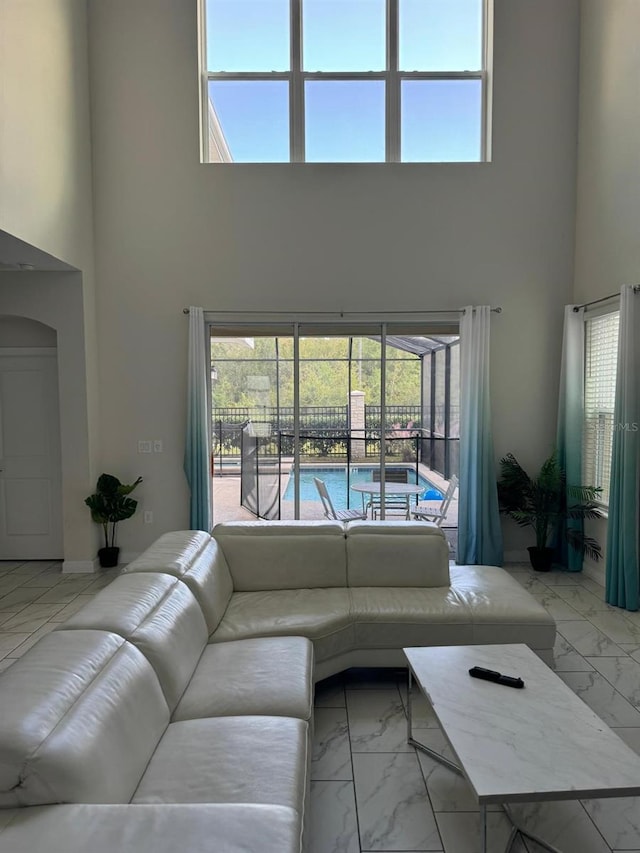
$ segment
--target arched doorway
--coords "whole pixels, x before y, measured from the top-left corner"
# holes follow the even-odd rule
[[[0,559],[22,560],[33,559],[58,559],[63,557],[62,483],[57,353],[57,335],[53,328],[32,319],[16,316],[0,316]]]

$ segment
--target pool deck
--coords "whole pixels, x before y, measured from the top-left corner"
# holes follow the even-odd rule
[[[255,516],[240,505],[240,476],[235,476],[224,475],[213,477],[213,485],[214,523],[225,521],[255,520]],[[304,520],[322,520],[324,515],[321,503],[319,498],[313,501],[300,501],[300,518]],[[435,472],[420,466],[420,473],[435,486],[442,491],[446,490],[448,482]],[[457,528],[458,512],[458,502],[457,497],[451,503],[445,520],[442,525],[443,528]],[[294,518],[294,501],[281,501],[281,517],[285,520]],[[282,476],[282,493],[286,488],[288,478],[288,472]],[[355,500],[351,506],[359,507],[359,496],[354,495]],[[437,506],[439,502],[435,501],[433,506]]]

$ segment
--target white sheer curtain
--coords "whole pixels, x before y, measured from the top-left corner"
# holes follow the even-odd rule
[[[184,466],[185,473],[191,490],[190,501],[190,529],[209,531],[211,527],[210,433],[208,412],[207,381],[209,370],[206,343],[206,333],[203,308],[190,306],[189,312],[188,375],[187,420]]]
[[[463,564],[501,565],[503,560],[502,536],[497,495],[497,485],[491,423],[490,386],[490,332],[491,310],[489,306],[467,306],[464,311],[460,326],[461,349],[460,386],[460,475],[457,562]]]
[[[566,484],[575,486],[583,483],[582,470],[584,401],[584,367],[585,327],[584,309],[577,306],[569,305],[565,307],[557,431],[557,444],[558,460],[566,474]],[[558,532],[555,559],[560,566],[568,571],[581,571],[583,564],[583,555],[581,551],[568,545],[566,530],[562,526]],[[584,525],[583,519],[568,519],[567,526],[583,533]],[[565,499],[569,502],[568,494]]]

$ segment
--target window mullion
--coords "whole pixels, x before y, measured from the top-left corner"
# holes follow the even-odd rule
[[[204,0],[200,0],[198,7],[198,18],[199,34],[198,45],[200,68],[200,92],[201,106],[200,129],[201,162],[211,162],[211,155],[209,143],[209,100],[207,71],[208,67],[207,48],[207,27],[206,4]]]
[[[292,162],[304,162],[304,83],[302,73],[302,33],[301,0],[290,0],[290,60],[291,64],[290,77],[289,107],[290,125],[290,158]]]
[[[400,162],[400,84],[398,70],[399,59],[398,38],[398,23],[399,17],[398,4],[399,0],[387,0],[386,34],[387,38],[387,68],[385,89],[386,105],[386,162]]]
[[[277,79],[278,80],[288,80],[291,75],[287,72],[277,72],[273,71],[267,72],[242,72],[238,71],[226,72],[208,72],[207,77],[209,81],[216,80],[265,80],[265,81]]]
[[[492,147],[492,131],[490,119],[492,113],[493,91],[493,23],[494,7],[493,0],[483,0],[482,43],[483,52],[482,61],[483,65],[482,94],[482,126],[481,159],[486,162],[491,159]]]

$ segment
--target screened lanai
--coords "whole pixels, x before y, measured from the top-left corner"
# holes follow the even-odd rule
[[[407,482],[424,487],[412,496],[413,505],[426,500],[438,501],[458,469],[459,423],[459,340],[456,327],[431,328],[418,335],[416,328],[399,328],[375,335],[376,328],[351,329],[348,335],[316,325],[300,329],[297,336],[284,329],[238,336],[212,328],[211,353],[212,470],[214,490],[214,521],[243,518],[323,518],[323,509],[313,478],[327,482],[333,504],[338,510],[364,505],[356,483],[370,481],[382,472],[406,471]],[[457,501],[452,502],[446,524],[455,528]],[[377,517],[385,516],[384,506]]]

